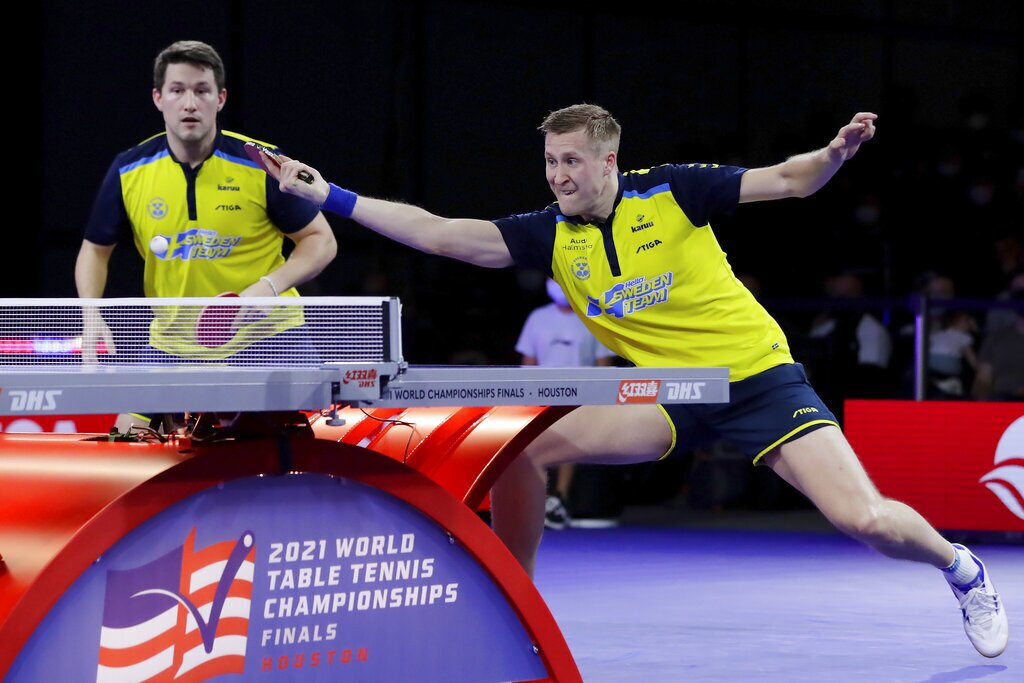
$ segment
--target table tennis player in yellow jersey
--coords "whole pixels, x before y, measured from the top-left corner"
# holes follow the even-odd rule
[[[246,136],[218,129],[217,116],[227,101],[224,64],[213,47],[198,41],[177,41],[160,52],[155,61],[152,100],[163,117],[166,130],[117,155],[107,174],[94,203],[76,264],[75,277],[79,297],[103,297],[111,255],[118,241],[131,238],[144,262],[144,290],[146,297],[210,297],[233,291],[244,297],[298,296],[295,286],[314,278],[335,257],[337,246],[330,226],[315,204],[282,193],[245,153]],[[252,316],[255,322],[211,344],[187,331],[194,329],[199,307],[155,308],[149,341],[151,356],[214,361],[257,350],[256,343],[276,335],[278,344],[303,323],[301,307],[273,307],[266,315]],[[92,362],[98,337],[112,347],[110,331],[94,311],[84,311],[87,318],[83,337],[83,359]],[[286,236],[295,244],[286,260],[281,250]]]
[[[887,556],[931,565],[941,570],[957,598],[968,638],[980,653],[991,658],[1003,652],[1009,639],[1006,612],[984,564],[965,547],[947,542],[923,517],[905,504],[883,497],[872,483],[832,415],[808,383],[801,366],[793,362],[783,331],[733,274],[708,222],[714,215],[736,209],[736,204],[812,195],[875,134],[875,113],[857,113],[825,147],[769,167],[750,169],[705,164],[671,165],[624,173],[617,168],[620,124],[602,107],[582,103],[550,113],[543,122],[545,175],[556,201],[546,209],[492,221],[443,218],[413,206],[364,197],[329,183],[307,164],[291,160],[270,169],[283,191],[302,196],[381,234],[418,249],[487,267],[524,266],[545,269],[562,286],[574,310],[603,344],[639,366],[724,366],[731,369],[729,404],[583,406],[561,419],[532,442],[492,489],[494,530],[531,574],[544,526],[545,468],[568,462],[633,464],[658,459],[710,437],[726,437],[805,494],[836,527]],[[315,175],[312,185],[297,178],[304,171]]]

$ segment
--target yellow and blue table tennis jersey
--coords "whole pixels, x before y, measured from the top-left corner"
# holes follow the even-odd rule
[[[316,205],[279,191],[278,184],[244,154],[244,143],[253,138],[218,130],[212,155],[194,169],[176,159],[168,147],[166,134],[157,135],[118,155],[105,176],[85,230],[85,238],[99,245],[112,245],[130,236],[144,262],[144,292],[147,297],[182,297],[213,296],[226,291],[240,291],[283,264],[283,235],[304,229],[318,214]],[[260,339],[302,324],[301,308],[280,306],[258,324],[243,329],[234,339],[213,349],[197,346],[192,332],[198,309],[183,307],[172,312],[158,308],[151,330],[151,345],[174,355],[207,359],[224,358]],[[155,254],[149,244],[157,234],[168,240],[166,253]],[[298,296],[294,287],[281,295]]]
[[[618,194],[612,215],[601,225],[561,213],[556,202],[544,210],[495,220],[516,264],[548,272],[562,286],[573,309],[604,345],[638,366],[701,367],[730,367],[730,381],[737,381],[793,360],[783,331],[734,274],[708,222],[713,215],[733,211],[738,204],[740,179],[746,168],[691,163],[620,173]]]

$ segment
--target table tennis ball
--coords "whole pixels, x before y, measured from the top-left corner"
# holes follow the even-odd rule
[[[167,238],[161,235],[156,235],[150,241],[149,246],[152,252],[158,257],[163,257],[167,252],[169,245]]]

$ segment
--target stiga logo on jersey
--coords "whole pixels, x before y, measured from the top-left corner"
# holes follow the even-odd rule
[[[997,444],[994,459],[995,468],[983,476],[978,482],[983,484],[1017,517],[1024,520],[1024,416],[1009,425]]]
[[[660,388],[661,380],[622,380],[620,384],[617,396],[617,403],[621,404],[628,403],[656,403]]]
[[[669,288],[673,281],[673,272],[669,272],[649,278],[641,277],[616,285],[604,293],[600,299],[588,296],[587,317],[596,317],[604,313],[620,318],[637,312],[651,306],[663,303],[668,300]]]
[[[225,237],[220,235],[214,230],[196,228],[177,234],[171,244],[165,259],[168,260],[179,259],[184,261],[202,259],[214,260],[224,258],[230,255],[232,251],[243,239],[239,236]]]
[[[96,681],[202,681],[225,674],[244,672],[255,560],[254,535],[245,531],[237,541],[225,541],[198,550],[194,550],[195,532],[194,527],[184,544],[152,562],[132,569],[107,571]]]
[[[6,394],[10,397],[9,408],[10,412],[48,412],[57,410],[56,398],[62,394],[62,390],[11,390]]]
[[[343,384],[348,384],[352,382],[358,382],[359,388],[369,388],[375,386],[378,375],[376,369],[360,369],[356,370],[347,370],[343,378]]]

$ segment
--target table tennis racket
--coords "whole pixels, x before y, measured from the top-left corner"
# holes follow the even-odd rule
[[[244,148],[247,155],[265,171],[268,171],[259,152],[261,152],[265,155],[280,168],[282,163],[279,155],[267,147],[255,142],[250,141],[245,143]],[[312,184],[314,179],[312,175],[308,171],[299,171],[297,175],[298,179],[308,184]]]
[[[201,345],[208,348],[216,348],[222,346],[231,340],[237,332],[240,323],[239,316],[242,305],[208,305],[200,312],[196,324],[196,341]],[[218,298],[240,297],[236,292],[225,292],[218,295]]]

